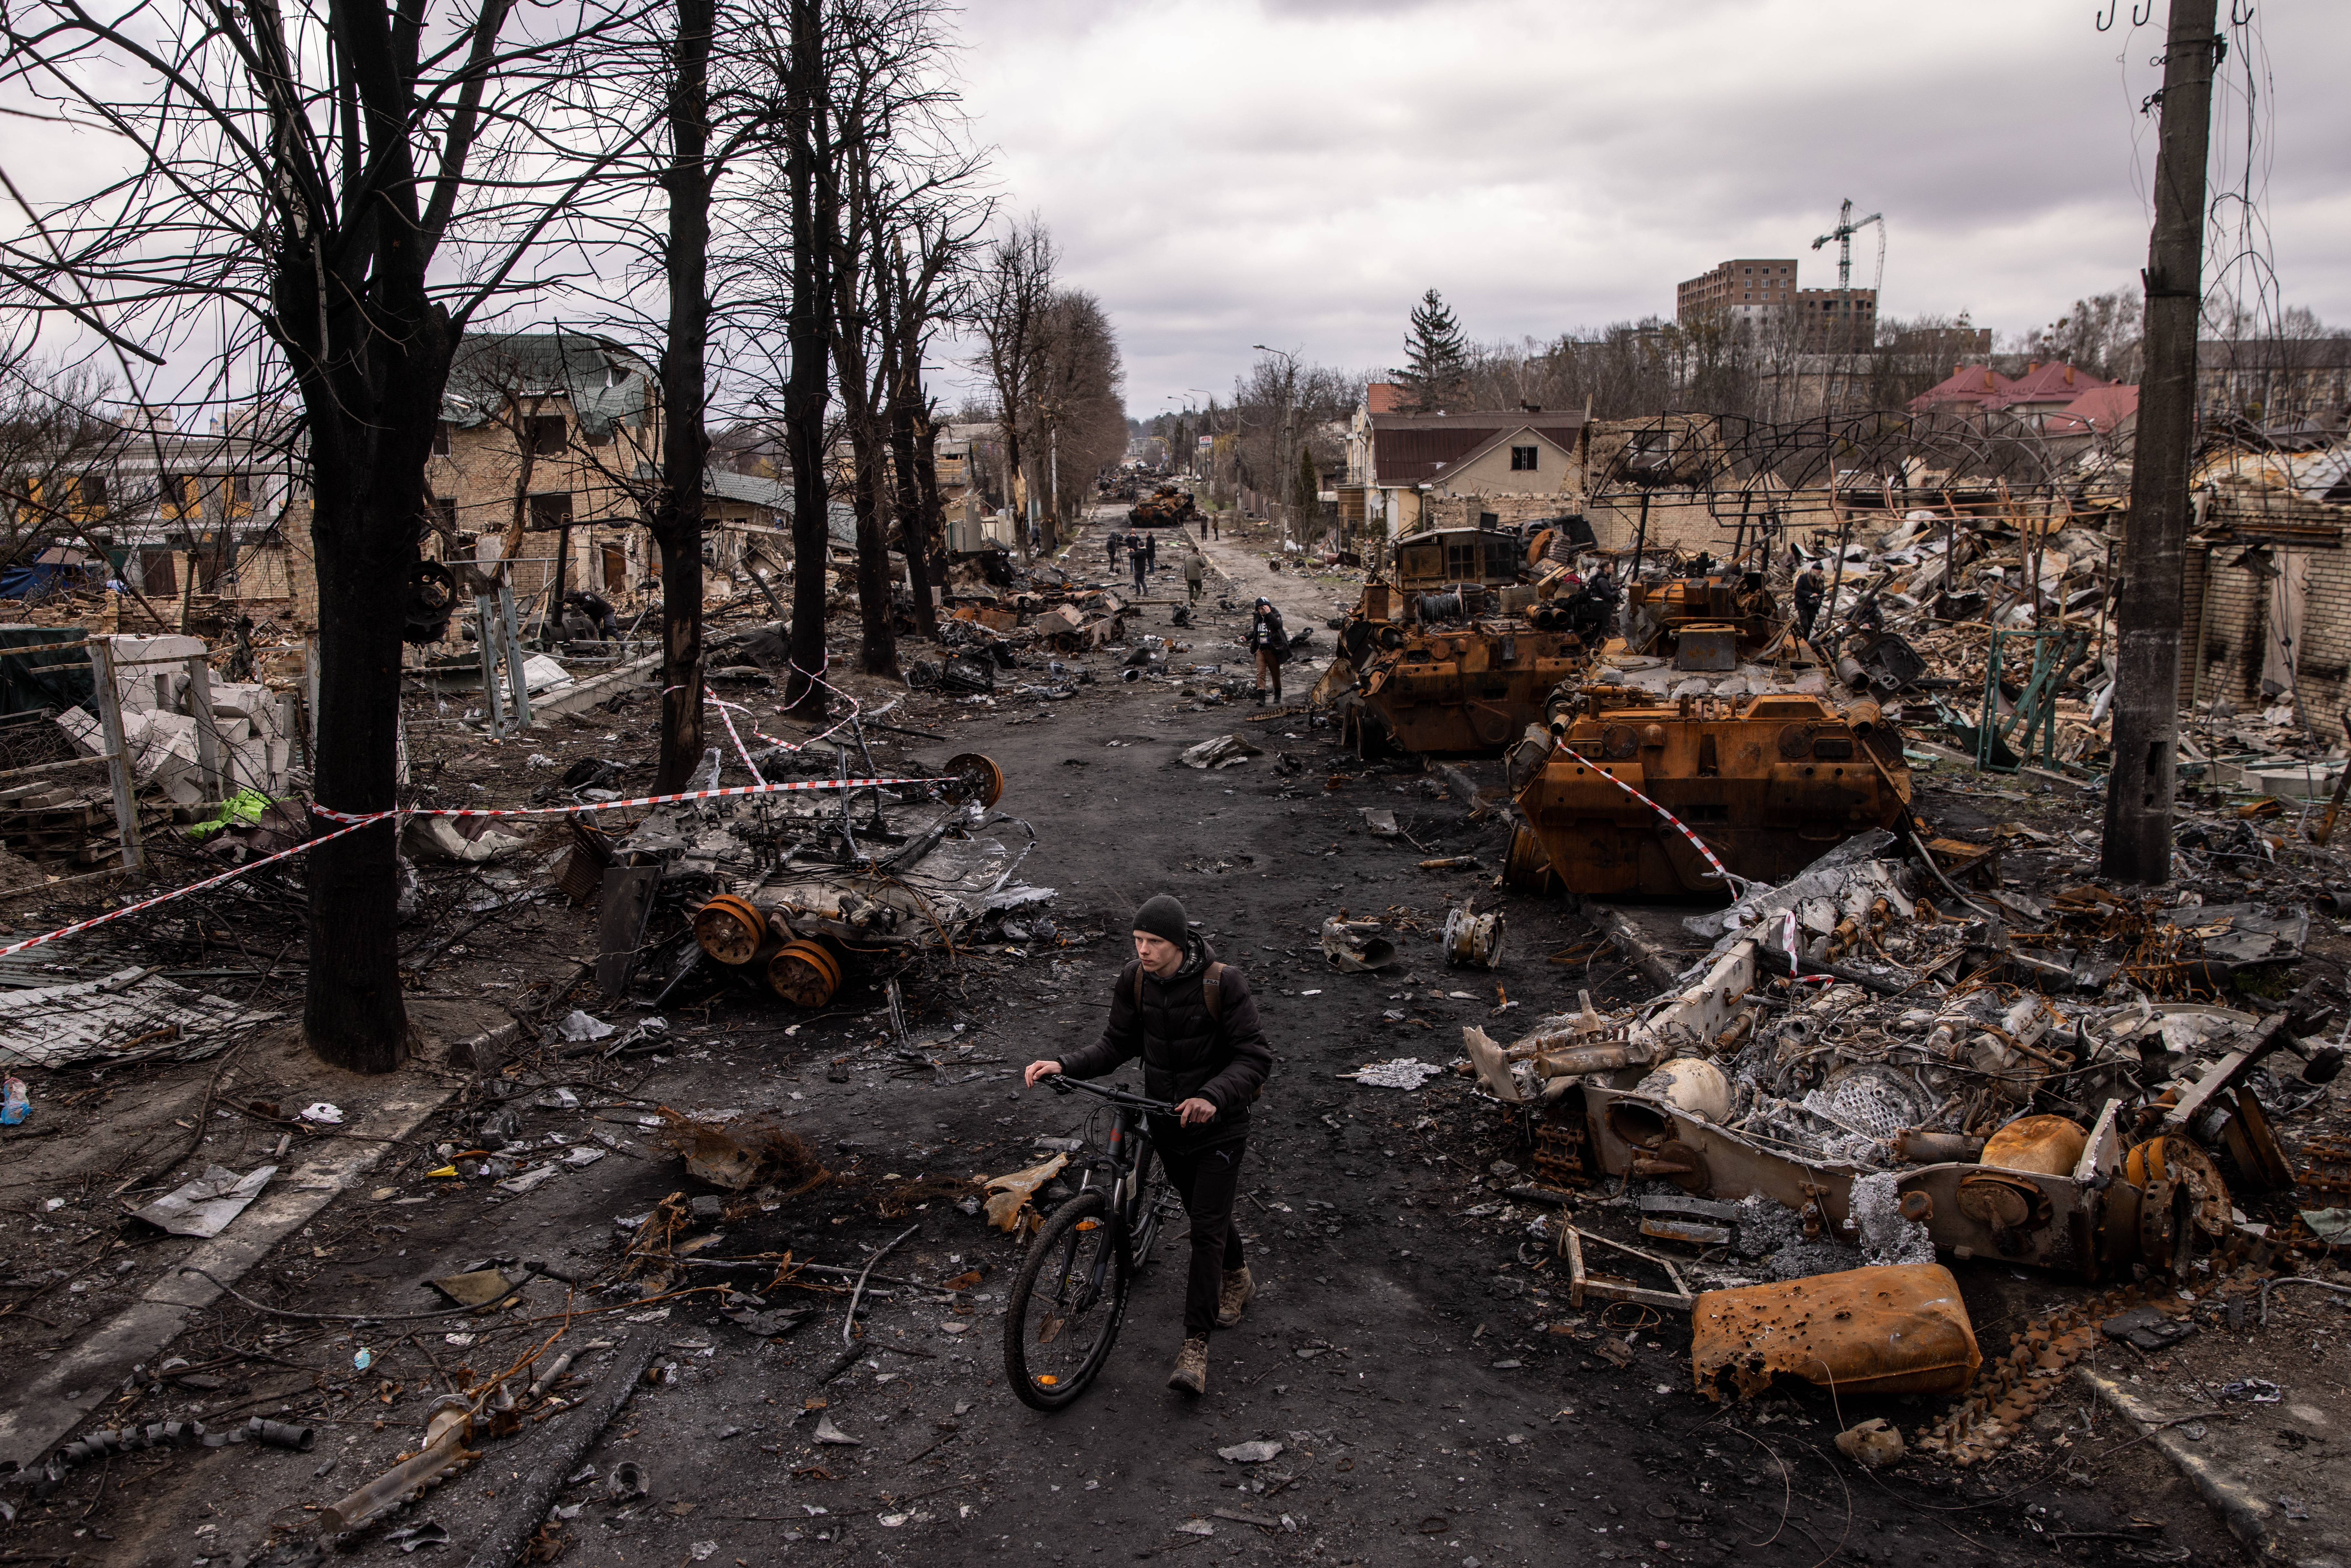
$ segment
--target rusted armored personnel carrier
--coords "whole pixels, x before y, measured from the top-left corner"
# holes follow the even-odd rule
[[[1531,737],[1512,756],[1512,781],[1537,844],[1514,842],[1510,861],[1513,881],[1539,881],[1544,866],[1567,891],[1588,895],[1672,896],[1731,891],[1694,843],[1655,809],[1669,810],[1735,877],[1776,882],[1792,875],[1847,837],[1899,821],[1912,792],[1899,734],[1872,701],[1840,705],[1823,690],[1672,695],[1616,683],[1619,675],[1603,664],[1586,684],[1557,693],[1549,706],[1549,743]]]
[[[1740,659],[1751,659],[1765,652],[1786,623],[1761,573],[1725,571],[1704,576],[1635,582],[1627,588],[1622,622],[1624,649],[1637,654],[1661,653],[1677,658],[1677,668],[1730,671]],[[1685,649],[1693,662],[1680,662]]]
[[[1144,498],[1129,511],[1129,522],[1134,526],[1179,526],[1195,519],[1198,516],[1193,494],[1170,485],[1160,485],[1155,493]]]
[[[1547,695],[1581,668],[1604,623],[1605,605],[1558,593],[1563,570],[1547,558],[1552,535],[1540,528],[1522,534],[1500,529],[1467,528],[1412,535],[1399,542],[1392,571],[1373,577],[1354,611],[1340,623],[1340,642],[1353,673],[1355,691],[1343,707],[1344,732],[1364,754],[1391,746],[1416,753],[1458,754],[1499,751],[1541,716]]]
[[[1842,702],[1823,658],[1792,633],[1761,574],[1732,570],[1635,583],[1627,589],[1623,636],[1610,640],[1582,675],[1547,696],[1542,727],[1511,750],[1510,781],[1529,823],[1513,844],[1506,875],[1520,885],[1553,880],[1569,891],[1589,895],[1674,896],[1731,891],[1689,835],[1695,835],[1734,877],[1779,882],[1856,832],[1897,822],[1911,793],[1898,731],[1874,702]]]

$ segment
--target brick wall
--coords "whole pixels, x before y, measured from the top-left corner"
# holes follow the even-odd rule
[[[2269,700],[2261,690],[2263,646],[2277,580],[2248,568],[2231,565],[2248,547],[2232,543],[2189,550],[2185,566],[2180,706],[2204,707],[2221,696],[2246,711]],[[2351,702],[2351,550],[2313,550],[2304,556],[2307,572],[2302,642],[2295,659],[2295,689],[2305,717],[2325,737],[2340,731],[2345,706]]]
[[[1557,492],[1547,494],[1516,494],[1427,497],[1424,507],[1428,528],[1443,528],[1476,526],[1482,514],[1494,514],[1506,528],[1531,519],[1571,514],[1578,509],[1576,496]]]
[[[1646,529],[1646,549],[1654,553],[1678,549],[1691,553],[1702,549],[1720,553],[1727,551],[1736,536],[1735,518],[1729,526],[1716,517],[1706,502],[1687,490],[1664,490],[1651,494]],[[1605,549],[1630,549],[1642,530],[1640,497],[1616,495],[1594,504],[1587,513],[1598,542]]]

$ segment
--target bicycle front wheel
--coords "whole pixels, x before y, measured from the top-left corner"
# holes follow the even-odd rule
[[[1062,1205],[1043,1221],[1010,1292],[1004,1326],[1004,1367],[1014,1394],[1031,1407],[1049,1412],[1066,1407],[1080,1396],[1108,1358],[1122,1322],[1132,1269],[1104,1193],[1088,1190]]]
[[[1144,1143],[1134,1176],[1138,1195],[1133,1212],[1130,1249],[1134,1270],[1138,1273],[1148,1265],[1161,1234],[1174,1196],[1165,1177],[1165,1167],[1155,1148]]]

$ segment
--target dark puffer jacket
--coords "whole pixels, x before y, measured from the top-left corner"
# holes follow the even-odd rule
[[[1273,1060],[1260,1026],[1252,992],[1238,967],[1225,964],[1218,977],[1218,1016],[1211,1018],[1204,996],[1205,975],[1217,956],[1197,934],[1187,936],[1184,959],[1174,977],[1161,981],[1130,960],[1116,981],[1108,1024],[1098,1041],[1060,1058],[1063,1071],[1076,1078],[1101,1077],[1138,1055],[1144,1060],[1145,1093],[1175,1103],[1196,1096],[1217,1106],[1217,1116],[1193,1128],[1183,1128],[1174,1118],[1152,1117],[1150,1134],[1159,1147],[1187,1151],[1237,1140],[1246,1134],[1249,1106],[1272,1069]]]

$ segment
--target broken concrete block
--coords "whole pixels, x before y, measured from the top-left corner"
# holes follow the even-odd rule
[[[215,683],[212,687],[212,699],[214,714],[219,716],[257,720],[272,705],[272,695],[266,687],[256,683]]]

